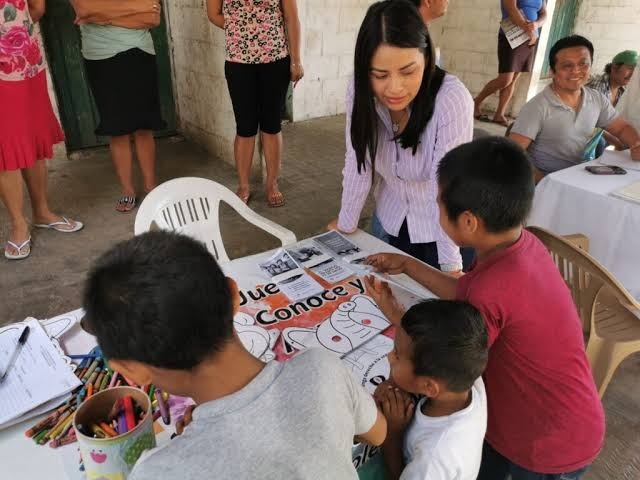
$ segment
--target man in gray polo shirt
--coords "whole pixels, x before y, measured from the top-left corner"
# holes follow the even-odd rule
[[[559,40],[550,50],[549,59],[553,80],[544,90],[529,101],[522,109],[508,136],[528,151],[536,168],[536,182],[545,175],[581,163],[585,150],[596,128],[601,128],[618,138],[626,145],[630,147],[632,159],[640,161],[640,136],[637,130],[619,115],[605,96],[593,89],[584,86],[589,79],[593,53],[593,45],[584,37],[574,35]]]

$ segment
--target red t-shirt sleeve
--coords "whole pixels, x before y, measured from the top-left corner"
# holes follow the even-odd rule
[[[461,281],[458,286],[456,299],[465,301],[476,307],[482,315],[488,332],[488,346],[491,347],[505,325],[503,312],[499,306],[499,302],[495,299],[490,298],[492,295],[474,288],[469,283]]]

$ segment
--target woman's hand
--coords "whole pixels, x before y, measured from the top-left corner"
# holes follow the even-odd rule
[[[338,227],[338,219],[334,219],[326,226],[327,230],[334,230],[338,231],[342,233],[349,234],[353,233],[358,229],[355,229],[351,231],[347,231],[343,230]]]
[[[365,259],[365,264],[373,266],[378,272],[392,274],[392,275],[404,273],[408,257],[400,254],[384,253],[371,255]]]
[[[297,84],[304,76],[304,69],[301,63],[294,63],[292,62],[290,66],[291,78],[291,80],[294,84],[294,89]]]
[[[387,283],[373,276],[367,276],[365,279],[365,284],[367,288],[367,295],[371,297],[391,324],[396,326],[400,325],[405,310],[399,303]]]

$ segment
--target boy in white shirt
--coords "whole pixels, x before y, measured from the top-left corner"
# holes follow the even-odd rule
[[[396,332],[395,348],[389,355],[391,370],[390,382],[382,384],[376,391],[375,398],[388,421],[388,434],[383,446],[383,454],[388,480],[475,480],[479,470],[487,421],[487,403],[484,385],[481,376],[488,359],[487,333],[483,318],[476,308],[465,302],[440,300],[427,300],[410,308],[404,315]],[[420,395],[421,399],[416,405],[410,393]],[[369,284],[377,289],[388,287],[375,282]]]

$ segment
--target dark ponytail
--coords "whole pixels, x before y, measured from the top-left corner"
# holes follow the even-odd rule
[[[446,73],[435,65],[435,52],[426,26],[416,7],[407,0],[386,0],[371,5],[360,28],[357,39],[354,58],[354,100],[351,121],[351,142],[356,154],[359,174],[366,166],[365,160],[368,152],[372,166],[372,174],[375,174],[375,159],[378,141],[378,118],[375,108],[375,96],[371,86],[370,73],[372,58],[381,43],[402,48],[418,48],[425,54],[425,70],[421,86],[412,104],[412,111],[406,127],[394,140],[398,140],[402,148],[411,148],[414,156],[420,142],[420,138],[433,114],[436,97]]]

